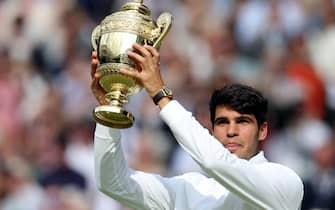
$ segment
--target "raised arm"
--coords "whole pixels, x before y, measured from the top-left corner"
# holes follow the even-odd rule
[[[120,131],[116,129],[113,129],[97,124],[95,134],[94,146],[95,154],[95,168],[97,185],[100,191],[118,201],[131,208],[138,209],[154,209],[167,210],[172,209],[173,203],[172,197],[168,187],[163,178],[158,175],[150,174],[132,170],[127,166],[121,146],[121,138]]]
[[[155,174],[151,174],[133,170],[128,167],[121,146],[121,135],[119,129],[114,129],[98,124],[96,126],[94,143],[95,163],[95,170],[97,185],[100,191],[129,207],[135,209],[147,209],[168,210],[173,209],[174,203],[174,196],[175,192],[173,187],[168,187],[174,182]],[[96,72],[97,67],[99,63],[96,52],[92,52],[91,71],[92,82],[91,87],[93,93],[99,103],[105,105],[109,103],[104,97],[106,93],[99,84],[100,74]]]

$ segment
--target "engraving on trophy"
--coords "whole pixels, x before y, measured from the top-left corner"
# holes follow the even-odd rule
[[[92,45],[94,49],[98,54],[99,65],[96,71],[102,74],[99,83],[106,92],[105,98],[110,104],[96,107],[93,112],[94,119],[101,124],[115,128],[128,128],[132,126],[135,120],[132,114],[124,109],[124,104],[128,102],[128,97],[135,94],[140,91],[141,87],[134,79],[120,73],[120,68],[126,68],[136,72],[136,66],[134,61],[128,58],[127,51],[132,50],[132,44],[137,43],[143,45],[150,45],[159,50],[162,41],[171,27],[172,21],[172,15],[168,13],[164,13],[159,16],[156,23],[150,16],[150,10],[143,4],[143,0],[133,0],[133,2],[129,2],[122,6],[121,11],[115,12],[108,16],[93,30],[91,38]]]

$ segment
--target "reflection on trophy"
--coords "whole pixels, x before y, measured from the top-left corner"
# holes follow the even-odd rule
[[[92,37],[92,44],[94,49],[98,54],[98,59],[100,63],[97,70],[102,76],[99,83],[106,92],[105,99],[111,104],[95,107],[93,114],[94,118],[98,123],[115,128],[128,128],[132,126],[134,122],[134,118],[132,114],[124,109],[123,106],[128,101],[128,97],[137,93],[141,88],[134,79],[120,73],[119,68],[125,68],[136,71],[135,64],[126,54],[128,50],[133,50],[132,46],[135,42],[142,45],[150,45],[158,49],[163,39],[170,29],[172,21],[172,15],[168,13],[161,14],[155,22],[150,17],[150,10],[143,4],[143,0],[135,0],[122,6],[121,11],[115,12],[108,16],[93,30]]]

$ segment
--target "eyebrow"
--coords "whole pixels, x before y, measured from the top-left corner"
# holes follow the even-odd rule
[[[253,118],[248,115],[243,115],[238,117],[237,117],[234,119],[241,120],[241,119],[253,121]]]
[[[243,120],[254,121],[252,117],[248,115],[243,115],[239,116],[233,119],[236,120]],[[219,117],[214,120],[214,123],[216,123],[220,121],[228,121],[228,118],[223,116],[221,117]]]

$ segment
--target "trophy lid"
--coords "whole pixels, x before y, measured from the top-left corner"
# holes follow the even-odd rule
[[[142,14],[145,15],[149,16],[151,12],[150,11],[148,7],[143,4],[143,0],[133,0],[133,2],[126,3],[126,4],[122,6],[122,11],[132,10],[136,10]]]

